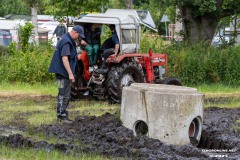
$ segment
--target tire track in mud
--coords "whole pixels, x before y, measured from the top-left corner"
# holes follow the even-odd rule
[[[107,157],[115,158],[138,159],[211,159],[211,153],[206,153],[201,150],[204,149],[230,149],[234,152],[224,154],[230,159],[238,159],[240,155],[240,150],[239,131],[234,131],[233,126],[239,125],[235,121],[240,119],[240,108],[232,109],[223,109],[215,107],[205,109],[204,114],[204,123],[202,137],[198,148],[191,145],[178,146],[168,145],[158,140],[145,137],[134,137],[132,131],[122,126],[120,121],[114,115],[107,113],[99,117],[91,116],[77,117],[70,125],[66,123],[61,123],[49,125],[44,125],[34,129],[34,132],[41,132],[50,137],[56,137],[67,142],[66,144],[50,144],[44,141],[35,142],[28,138],[25,138],[19,134],[15,134],[10,136],[0,136],[0,142],[5,143],[13,147],[25,146],[38,149],[44,149],[48,151],[55,150],[59,150],[66,153],[73,152],[80,155],[82,152],[89,153],[95,152]],[[76,145],[80,142],[83,145]]]
[[[223,108],[211,107],[204,111],[204,121],[203,130],[200,142],[198,146],[198,148],[205,149],[209,149],[214,151],[216,150],[221,152],[222,151],[228,151],[228,154],[231,153],[233,159],[239,159],[240,155],[240,123],[236,121],[238,120],[239,122],[240,118],[240,108],[231,109]],[[223,155],[226,153],[222,152],[224,153],[218,153]]]

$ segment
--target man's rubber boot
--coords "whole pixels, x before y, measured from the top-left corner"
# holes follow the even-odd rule
[[[68,123],[72,123],[73,121],[67,117],[65,116],[57,116],[57,119],[61,121],[59,122]]]

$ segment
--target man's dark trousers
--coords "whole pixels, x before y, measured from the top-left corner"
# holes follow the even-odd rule
[[[57,79],[59,93],[58,94],[57,114],[57,117],[68,117],[68,111],[66,110],[68,106],[70,100],[71,94],[71,83],[69,79],[63,78],[61,79]]]

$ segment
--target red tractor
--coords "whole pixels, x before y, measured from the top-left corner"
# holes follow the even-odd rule
[[[155,29],[155,25],[148,11],[142,11],[118,9],[109,9],[103,14],[88,14],[80,19],[76,20],[74,24],[85,26],[85,24],[94,23],[114,25],[120,42],[120,54],[114,58],[110,56],[107,60],[109,72],[105,74],[100,74],[93,71],[89,70],[89,65],[88,56],[86,51],[80,51],[78,58],[78,68],[76,78],[76,83],[72,87],[72,99],[78,99],[87,96],[95,97],[100,100],[108,100],[112,102],[120,103],[121,99],[121,94],[123,86],[128,86],[132,83],[155,83],[173,85],[182,85],[178,79],[172,77],[168,77],[168,58],[167,54],[154,53],[153,54],[151,48],[147,54],[139,53],[140,47],[140,23],[152,29]],[[102,64],[99,60],[98,67]]]

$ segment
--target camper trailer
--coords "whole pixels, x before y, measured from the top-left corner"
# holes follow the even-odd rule
[[[2,40],[2,42],[6,41],[4,39],[8,39],[7,41],[10,41],[8,40],[18,43],[19,41],[19,32],[17,23],[11,20],[0,20],[0,33],[3,33],[0,36],[0,43]],[[1,45],[2,45],[4,44],[0,44]]]

